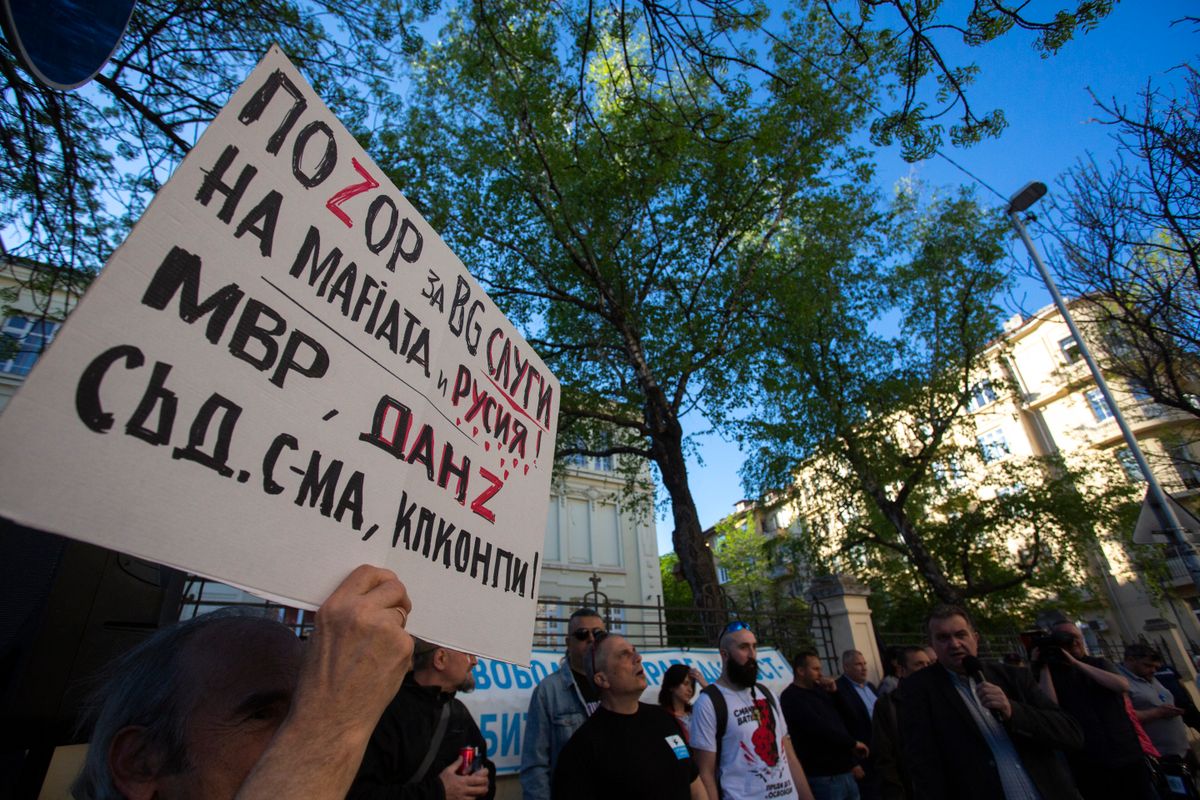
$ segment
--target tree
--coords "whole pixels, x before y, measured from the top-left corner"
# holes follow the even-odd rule
[[[381,161],[431,219],[502,307],[525,326],[531,342],[564,384],[560,437],[564,442],[596,440],[577,426],[603,426],[618,433],[607,448],[566,447],[562,452],[647,458],[657,467],[672,506],[675,550],[698,607],[720,609],[716,578],[688,483],[682,417],[695,411],[713,418],[741,400],[737,378],[754,343],[750,321],[773,282],[771,250],[783,230],[809,231],[809,210],[842,202],[830,183],[842,173],[862,176],[857,157],[845,144],[863,109],[854,96],[780,48],[775,70],[788,79],[752,87],[745,77],[658,69],[641,13],[589,13],[585,5],[501,0],[463,5],[421,59],[417,91],[402,139]],[[820,41],[831,33],[820,18],[792,20],[791,41]]]
[[[0,222],[13,234],[4,247],[15,256],[84,273],[99,268],[202,128],[271,43],[278,43],[352,131],[388,131],[400,97],[397,72],[422,43],[418,24],[441,7],[439,0],[353,4],[322,0],[144,0],[136,4],[129,30],[110,65],[86,89],[62,94],[39,86],[21,70],[6,43],[0,43],[0,118],[3,122],[0,144]],[[963,19],[943,10],[939,1],[867,0],[844,14],[829,0],[813,3],[839,31],[805,50],[791,38],[787,14],[771,16],[762,0],[698,0],[692,3],[593,3],[573,8],[578,32],[597,32],[614,18],[638,19],[639,59],[663,75],[704,75],[736,96],[749,73],[764,81],[805,81],[812,70],[851,92],[889,72],[902,98],[896,110],[878,108],[872,127],[877,142],[901,141],[910,160],[928,155],[943,141],[942,117],[959,116],[949,135],[956,144],[967,144],[1004,128],[1000,111],[976,112],[966,97],[976,66],[952,64],[939,47],[941,37],[959,37],[970,46],[981,45],[1016,28],[1033,33],[1037,50],[1051,55],[1079,31],[1088,31],[1110,11],[1113,0],[1083,0],[1043,21],[1026,15],[1025,3],[974,0]],[[777,68],[772,49],[790,49],[812,69],[795,75]]]
[[[1095,525],[1128,499],[1124,481],[1092,488],[1085,468],[1060,457],[1005,458],[976,441],[973,418],[966,413],[978,394],[997,401],[1012,393],[997,341],[999,314],[993,300],[1005,284],[1001,221],[964,194],[923,205],[907,192],[883,218],[865,218],[857,236],[850,230],[842,241],[790,243],[792,258],[807,265],[778,296],[763,324],[768,344],[758,368],[766,395],[765,414],[744,424],[745,440],[755,446],[746,476],[760,489],[789,490],[804,517],[814,569],[845,569],[867,578],[888,594],[899,595],[917,577],[921,592],[951,604],[986,599],[992,612],[1023,602],[1044,588],[1067,595],[1093,545]]]
[[[1011,3],[1000,0],[972,0],[965,17],[958,16],[959,4],[949,13],[938,0],[864,0],[857,4],[857,15],[839,15],[830,0],[822,0],[831,18],[837,20],[842,33],[840,56],[864,65],[873,63],[877,71],[895,78],[894,92],[901,96],[899,107],[889,111],[879,107],[870,127],[875,144],[901,143],[904,158],[913,161],[929,157],[945,142],[943,118],[958,119],[949,129],[951,143],[960,146],[973,144],[988,136],[997,136],[1007,125],[1002,109],[978,112],[967,96],[979,68],[974,64],[954,65],[945,53],[943,37],[957,38],[968,47],[979,47],[1015,29],[1035,34],[1033,48],[1045,58],[1054,54],[1078,33],[1090,31],[1112,10],[1113,0],[1084,0],[1043,20],[1027,14],[1028,1]],[[931,99],[928,91],[931,81],[936,88]]]
[[[53,267],[92,273],[100,267],[199,133],[272,43],[280,45],[352,131],[365,129],[373,115],[388,114],[396,98],[391,83],[404,52],[417,38],[411,22],[421,14],[419,2],[406,12],[394,3],[357,5],[321,0],[142,0],[136,4],[128,31],[113,58],[90,85],[74,92],[60,92],[41,87],[20,68],[6,42],[0,48],[0,119],[3,123],[0,150],[0,224],[17,235],[4,243],[8,253]]]
[[[727,574],[725,589],[737,607],[755,613],[767,612],[773,614],[806,611],[808,607],[796,594],[794,579],[798,569],[804,566],[798,541],[782,532],[771,535],[759,530],[760,516],[767,518],[775,513],[775,509],[765,506],[725,518],[714,527],[714,555]]]
[[[1076,313],[1095,333],[1098,356],[1105,371],[1124,380],[1156,402],[1200,421],[1200,121],[1200,74],[1186,66],[1181,94],[1171,98],[1147,86],[1136,109],[1115,103],[1099,106],[1113,129],[1119,155],[1104,167],[1091,160],[1077,164],[1060,182],[1063,195],[1053,208],[1051,228],[1057,247],[1054,263],[1066,290],[1077,296]]]

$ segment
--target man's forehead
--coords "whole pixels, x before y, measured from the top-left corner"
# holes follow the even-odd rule
[[[971,626],[967,619],[959,615],[954,615],[946,618],[937,618],[931,619],[929,624],[931,632],[952,633],[964,630],[971,631]]]
[[[232,619],[198,632],[188,643],[184,661],[184,680],[196,691],[195,702],[236,708],[249,695],[267,692],[290,692],[298,679],[301,642],[286,628],[251,619]]]
[[[630,652],[636,649],[627,639],[619,635],[610,635],[601,641],[598,647],[603,647],[614,653],[620,654]]]
[[[732,646],[747,645],[745,644],[757,645],[757,640],[755,634],[749,630],[739,630],[729,634],[729,641]]]
[[[580,616],[569,621],[569,631],[572,632],[581,628],[586,628],[605,627],[602,618],[598,616]]]

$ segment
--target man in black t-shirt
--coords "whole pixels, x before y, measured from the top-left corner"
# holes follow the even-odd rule
[[[853,770],[857,763],[869,756],[869,748],[849,732],[845,712],[836,705],[833,692],[826,686],[822,675],[821,660],[814,650],[798,652],[793,661],[794,681],[780,696],[781,707],[797,757],[801,763],[815,796],[843,798],[857,800],[860,794]]]
[[[598,800],[612,798],[623,800],[708,800],[696,767],[674,719],[660,707],[638,702],[647,685],[640,654],[623,636],[608,635],[598,637],[586,663],[586,676],[599,690],[600,706],[574,734],[559,754],[553,774],[552,797],[558,800]]]
[[[1152,800],[1156,797],[1138,738],[1125,709],[1124,695],[1129,689],[1129,683],[1107,659],[1088,657],[1082,635],[1074,623],[1066,621],[1054,625],[1052,630],[1064,638],[1072,638],[1069,646],[1036,652],[1035,664],[1041,689],[1079,723],[1084,733],[1083,751],[1065,754],[1077,787],[1086,800],[1103,800],[1120,797],[1124,800]]]

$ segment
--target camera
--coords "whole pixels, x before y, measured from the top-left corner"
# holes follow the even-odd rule
[[[1030,652],[1035,648],[1039,651],[1037,663],[1042,664],[1061,663],[1065,662],[1063,651],[1073,646],[1074,638],[1069,632],[1056,631],[1048,633],[1041,633],[1031,639],[1030,646]]]

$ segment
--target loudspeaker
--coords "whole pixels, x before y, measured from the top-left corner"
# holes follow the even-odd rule
[[[80,708],[96,686],[97,673],[116,656],[128,650],[158,628],[177,619],[185,573],[92,545],[3,522],[0,526],[0,699],[0,747],[8,751],[86,742],[87,731],[76,731]]]

